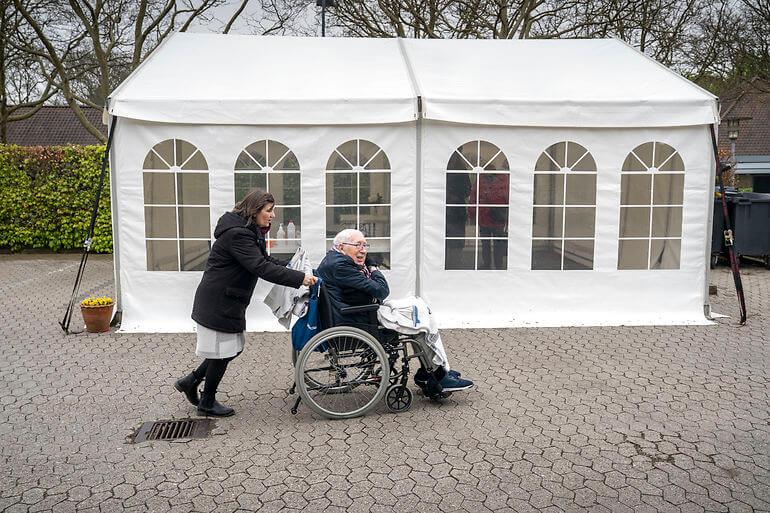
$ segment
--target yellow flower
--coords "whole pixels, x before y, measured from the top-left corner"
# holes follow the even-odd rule
[[[89,307],[104,306],[108,306],[113,304],[113,299],[109,297],[104,296],[102,297],[98,297],[92,298],[94,297],[87,298],[81,301],[81,306]]]

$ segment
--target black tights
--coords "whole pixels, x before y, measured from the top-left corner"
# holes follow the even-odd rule
[[[203,391],[203,395],[215,395],[219,384],[226,371],[229,362],[241,354],[239,351],[235,356],[222,359],[205,359],[198,368],[193,371],[193,375],[198,379],[205,379]]]

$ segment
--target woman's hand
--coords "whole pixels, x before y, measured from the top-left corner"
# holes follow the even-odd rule
[[[309,274],[306,274],[303,281],[303,285],[308,286],[310,286],[314,285],[317,281],[317,277],[314,276]]]

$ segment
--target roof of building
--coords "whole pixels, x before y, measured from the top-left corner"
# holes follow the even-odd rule
[[[739,135],[736,141],[736,156],[742,156],[751,155],[755,156],[761,155],[770,157],[770,82],[757,77],[741,84],[723,96],[721,100],[721,114],[722,122],[719,140],[720,148],[729,150],[730,142],[727,136],[727,120],[734,118],[741,118],[739,125]]]
[[[67,106],[43,106],[38,112],[26,119],[10,123],[8,127],[7,143],[25,146],[56,146],[72,144],[81,145],[91,145],[101,143],[83,127],[72,110]],[[98,129],[106,135],[106,127],[102,123],[102,110],[93,108],[81,106],[86,118]]]

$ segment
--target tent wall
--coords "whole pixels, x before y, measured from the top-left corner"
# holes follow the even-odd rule
[[[315,127],[281,126],[216,126],[152,123],[121,118],[116,131],[113,190],[116,194],[119,217],[116,222],[121,246],[118,257],[123,313],[122,330],[130,332],[189,332],[195,327],[190,317],[194,293],[202,273],[198,271],[171,272],[147,270],[143,181],[143,162],[149,150],[160,141],[176,138],[190,142],[202,152],[208,162],[211,233],[222,213],[232,209],[234,201],[234,164],[241,151],[253,142],[267,139],[281,142],[294,152],[300,164],[301,176],[301,244],[309,253],[313,265],[317,266],[327,249],[325,239],[325,169],[330,156],[337,146],[352,139],[364,139],[379,145],[387,155],[391,169],[391,250],[392,269],[385,272],[394,296],[413,294],[416,276],[414,227],[416,222],[413,215],[416,203],[415,123],[387,125]],[[247,313],[247,329],[251,331],[283,330],[262,301],[271,285],[260,281]]]
[[[541,326],[704,323],[705,286],[708,225],[713,169],[708,131],[706,126],[650,129],[515,128],[461,125],[427,121],[423,126],[422,196],[423,227],[421,269],[421,294],[431,306],[442,327],[495,327],[533,325]],[[486,140],[502,149],[510,165],[507,270],[444,270],[445,257],[447,164],[452,152],[462,144],[476,140]],[[677,149],[685,165],[680,269],[652,270],[618,270],[619,225],[622,164],[631,150],[647,141],[661,141]],[[594,270],[532,270],[533,186],[535,163],[546,148],[559,141],[574,141],[588,149],[595,160],[597,169]]]

